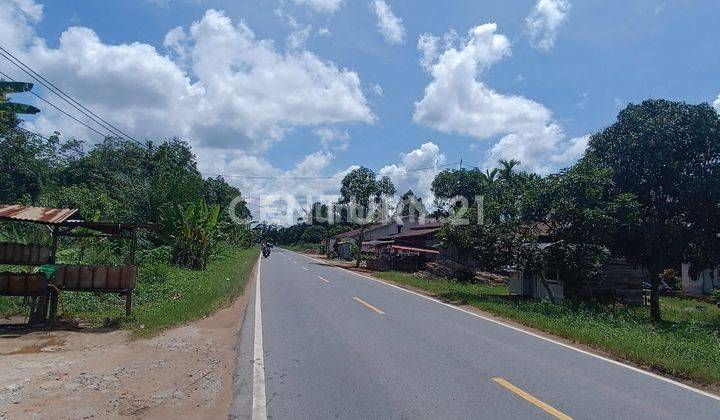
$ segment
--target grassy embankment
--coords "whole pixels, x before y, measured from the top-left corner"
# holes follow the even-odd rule
[[[221,244],[205,271],[195,271],[177,268],[161,262],[148,262],[140,264],[138,282],[134,294],[134,306],[132,316],[124,317],[124,298],[116,295],[72,292],[64,292],[62,296],[68,317],[87,320],[96,325],[119,325],[131,329],[136,336],[148,336],[170,327],[202,317],[229,303],[242,292],[253,268],[259,252],[258,248],[240,249]],[[27,308],[21,306],[22,298],[0,297],[0,315],[27,314]]]
[[[519,299],[509,296],[506,287],[464,284],[448,279],[429,280],[410,274],[395,272],[383,272],[375,275],[389,281],[425,290],[443,300],[469,305],[543,331],[603,350],[613,355],[668,374],[706,384],[720,385],[720,308],[709,303],[668,297],[661,298],[664,322],[656,324],[650,322],[647,308],[637,308],[566,303],[557,306],[543,301]]]

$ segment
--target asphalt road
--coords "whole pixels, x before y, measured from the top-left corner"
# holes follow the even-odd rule
[[[686,386],[519,330],[389,285],[314,260],[297,253],[276,249],[269,258],[262,260],[259,277],[261,295],[252,297],[239,338],[235,398],[231,418],[319,419],[326,418],[486,418],[667,419],[720,419],[720,399]]]

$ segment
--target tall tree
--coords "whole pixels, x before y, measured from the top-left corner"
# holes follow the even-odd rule
[[[720,263],[720,147],[720,118],[715,110],[707,104],[695,105],[664,100],[647,100],[638,105],[630,105],[621,111],[616,122],[605,130],[591,137],[587,153],[604,166],[611,169],[614,183],[621,191],[634,194],[639,204],[638,223],[623,230],[614,245],[619,252],[647,269],[651,277],[651,318],[656,321],[661,319],[659,299],[659,274],[667,267],[677,267],[684,262],[690,262],[697,271]]]
[[[387,175],[377,180],[374,171],[364,167],[360,167],[347,174],[343,179],[341,184],[339,204],[345,205],[349,210],[349,217],[355,220],[360,227],[358,238],[356,266],[359,267],[362,257],[362,244],[366,229],[377,220],[377,208],[383,208],[387,198],[395,194],[395,187]]]

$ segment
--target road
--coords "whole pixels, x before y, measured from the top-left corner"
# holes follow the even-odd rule
[[[558,343],[372,279],[332,266],[297,253],[276,249],[269,258],[262,260],[259,272],[260,296],[253,296],[239,337],[235,400],[231,414],[233,418],[315,419],[320,418],[430,418],[434,419],[483,418],[670,419],[720,419],[720,399],[689,387]]]

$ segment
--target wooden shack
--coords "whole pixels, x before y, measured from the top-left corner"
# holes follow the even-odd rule
[[[0,296],[19,296],[31,298],[29,323],[37,323],[56,318],[58,294],[68,291],[117,293],[125,297],[126,302],[125,307],[126,314],[130,315],[132,307],[132,297],[137,278],[137,269],[135,263],[138,229],[156,229],[157,225],[103,222],[83,220],[76,209],[59,209],[0,204],[0,221],[13,222],[26,222],[46,225],[52,229],[51,245],[14,243],[6,242],[0,244],[0,265],[7,265],[44,268],[41,272],[0,272]],[[130,241],[130,251],[125,265],[77,265],[56,264],[56,256],[59,242],[62,237],[76,238],[93,237],[110,237],[123,238]]]

